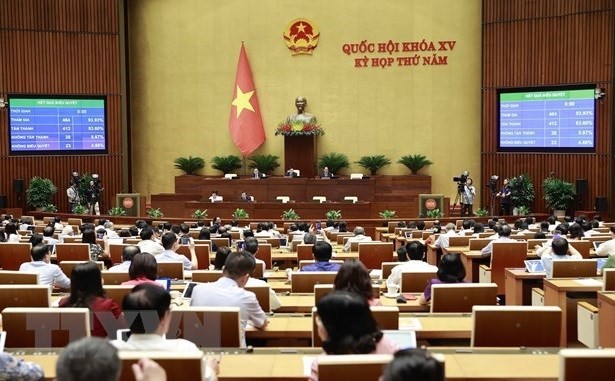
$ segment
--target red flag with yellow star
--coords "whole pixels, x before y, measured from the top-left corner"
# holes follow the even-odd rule
[[[261,117],[259,105],[246,52],[242,42],[238,64],[230,114],[229,125],[230,133],[234,143],[244,156],[249,155],[265,142],[265,132]]]

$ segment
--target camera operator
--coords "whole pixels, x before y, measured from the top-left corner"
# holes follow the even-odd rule
[[[500,203],[500,215],[511,215],[511,189],[509,185],[509,180],[504,178],[503,182],[503,186],[500,190],[495,196],[501,198]]]
[[[476,190],[473,185],[473,181],[471,178],[467,178],[462,195],[461,216],[473,216],[473,205],[476,194]]]
[[[71,182],[71,183],[69,187],[66,191],[67,197],[68,197],[69,209],[69,213],[73,213],[74,212],[74,208],[80,203],[80,199],[78,189],[78,185],[75,183]]]
[[[72,172],[70,182],[70,186],[76,185],[74,186],[77,188],[78,188],[80,184],[81,180],[81,177],[80,177],[78,172]]]
[[[103,190],[101,186],[100,180],[98,175],[94,174],[92,177],[89,188],[87,192],[87,198],[88,206],[90,214],[95,215],[100,215],[100,208],[99,203],[101,194]]]

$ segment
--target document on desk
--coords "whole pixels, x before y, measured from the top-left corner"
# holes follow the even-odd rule
[[[399,330],[408,331],[418,331],[423,329],[422,325],[419,319],[415,317],[411,318],[404,318],[400,319],[400,323]]]
[[[311,369],[312,363],[316,360],[317,356],[303,356],[303,373],[306,377],[311,375]]]
[[[586,286],[602,286],[603,284],[603,282],[599,280],[590,278],[586,278],[588,279],[579,279],[575,280],[575,282],[581,285]]]

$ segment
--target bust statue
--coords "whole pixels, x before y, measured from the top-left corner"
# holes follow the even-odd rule
[[[315,117],[312,114],[304,112],[307,105],[307,99],[302,96],[298,96],[295,101],[295,105],[297,109],[297,114],[290,116],[289,119],[290,122],[300,122],[305,124],[310,123],[316,123]]]

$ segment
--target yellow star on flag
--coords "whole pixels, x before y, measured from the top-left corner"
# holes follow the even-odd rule
[[[250,102],[250,99],[254,93],[254,90],[249,92],[243,93],[240,87],[237,85],[236,98],[232,101],[232,105],[236,106],[237,110],[237,118],[239,118],[243,109],[247,109],[253,112],[255,112]]]

